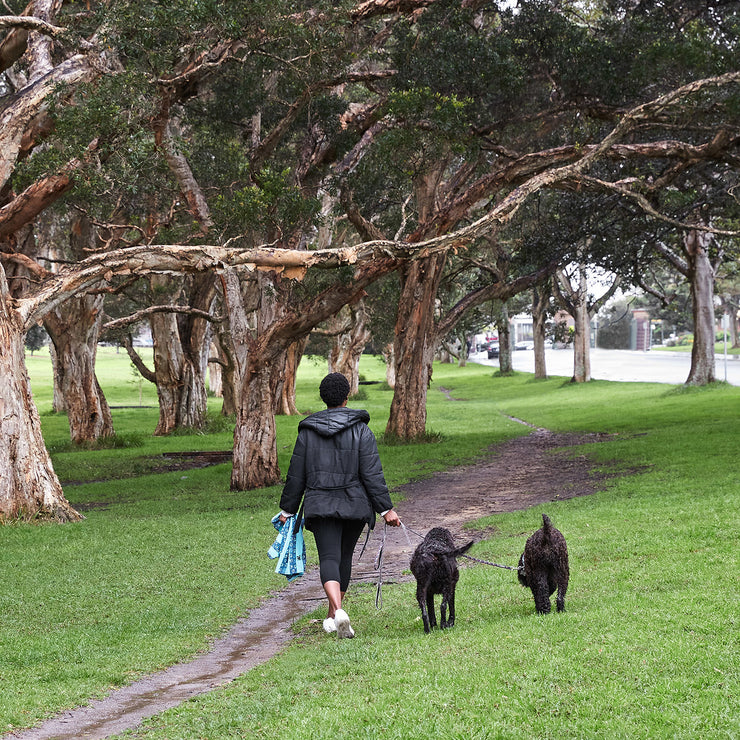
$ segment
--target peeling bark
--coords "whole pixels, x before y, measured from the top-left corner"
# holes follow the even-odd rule
[[[549,292],[544,285],[538,285],[533,288],[533,301],[532,305],[533,323],[534,359],[534,376],[538,379],[546,379],[547,375],[545,355],[546,321]]]
[[[76,443],[91,442],[114,434],[111,412],[95,373],[95,362],[100,332],[103,300],[102,296],[84,295],[69,300],[47,315],[44,323],[54,345],[55,353],[55,375],[68,417],[71,440]]]
[[[435,348],[431,341],[436,335],[434,329],[434,305],[446,257],[444,254],[415,261],[401,271],[402,288],[399,302],[394,344],[395,366],[395,387],[386,434],[408,440],[422,437],[426,431],[426,398],[432,375],[432,366]]]
[[[238,410],[234,437],[233,464],[231,483],[232,490],[247,490],[279,484],[281,477],[277,457],[272,368],[267,363],[263,362],[264,356],[258,349],[249,353],[246,376],[241,391],[241,402]]]
[[[51,520],[60,522],[81,520],[82,516],[71,507],[65,497],[43,440],[39,415],[32,398],[29,379],[24,360],[24,325],[9,305],[7,284],[4,274],[0,269],[0,346],[4,349],[0,354],[0,437],[0,523],[16,520]]]
[[[370,337],[370,332],[367,326],[367,312],[364,304],[361,300],[358,304],[346,307],[342,312],[347,311],[351,318],[348,329],[334,337],[328,360],[328,371],[341,373],[348,379],[350,386],[350,397],[356,395],[359,389],[359,364],[361,356]]]
[[[150,319],[153,340],[154,374],[159,402],[160,416],[154,435],[165,436],[177,429],[190,429],[199,430],[205,427],[207,416],[207,396],[205,379],[210,345],[210,329],[206,320],[196,315],[185,315],[180,317],[171,313],[154,313]],[[209,275],[194,278],[190,300],[191,306],[207,312],[213,299],[213,281]],[[173,279],[165,276],[151,276],[151,283],[155,293],[166,303],[171,303],[174,296],[169,290],[181,291],[180,281],[172,288]]]
[[[694,325],[694,341],[692,347],[690,372],[686,381],[686,385],[704,385],[715,381],[715,327],[714,290],[715,272],[712,266],[707,252],[711,239],[710,235],[697,231],[691,231],[684,238],[684,248],[688,258],[688,273],[692,302],[692,313]]]
[[[303,356],[308,340],[307,336],[291,344],[285,354],[284,367],[279,379],[274,382],[277,387],[275,413],[279,415],[297,415],[299,412],[296,405],[295,387],[298,367]]]

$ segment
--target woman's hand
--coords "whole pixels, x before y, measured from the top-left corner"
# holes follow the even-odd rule
[[[279,520],[281,524],[283,524],[287,521],[287,517],[286,515],[281,513],[279,517]]]
[[[396,527],[401,525],[401,521],[399,517],[395,511],[391,508],[383,517],[386,523],[390,526],[394,526]]]

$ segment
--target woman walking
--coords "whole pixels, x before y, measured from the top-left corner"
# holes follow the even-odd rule
[[[329,603],[328,614],[323,624],[326,632],[337,632],[339,638],[355,637],[349,618],[341,605],[350,582],[353,552],[365,524],[373,528],[377,512],[390,526],[400,526],[400,519],[394,510],[385,481],[374,435],[367,425],[369,418],[368,411],[346,408],[350,387],[345,375],[332,372],[322,380],[319,389],[320,395],[327,408],[304,419],[298,424],[298,435],[280,502],[282,522],[297,512],[303,499],[305,527],[313,533],[318,551],[321,581]]]

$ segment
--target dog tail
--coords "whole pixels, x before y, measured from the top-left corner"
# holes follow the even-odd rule
[[[473,539],[471,541],[464,545],[460,547],[455,549],[452,553],[453,557],[458,557],[462,555],[468,551],[474,543]]]
[[[543,513],[542,517],[543,523],[542,527],[544,534],[548,536],[553,527],[551,521],[547,515]]]

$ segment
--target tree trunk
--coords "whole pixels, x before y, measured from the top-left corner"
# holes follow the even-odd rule
[[[111,412],[95,375],[95,363],[102,316],[103,296],[84,295],[69,300],[57,307],[45,317],[44,324],[54,344],[54,375],[59,387],[68,416],[71,439],[76,443],[91,442],[114,434]]]
[[[686,381],[687,385],[705,385],[715,380],[715,340],[714,283],[715,275],[707,253],[707,248],[712,237],[705,232],[691,231],[685,237],[685,250],[688,256],[688,274],[690,285],[694,326],[694,340],[692,348],[690,373]]]
[[[207,415],[207,398],[205,378],[210,340],[210,336],[205,319],[189,316],[180,319],[173,313],[155,313],[150,319],[153,340],[154,372],[159,402],[160,417],[154,435],[165,436],[180,428],[199,430],[205,426]],[[202,278],[198,277],[194,282],[190,305],[197,308],[199,302],[210,308],[209,299],[197,300],[200,288],[208,292],[208,287],[198,285]],[[150,281],[155,292],[161,295],[164,287],[173,280],[171,276],[153,276]],[[167,303],[171,302],[171,294],[163,296]]]
[[[247,360],[246,378],[241,393],[241,402],[238,410],[234,435],[233,460],[231,483],[231,490],[249,490],[279,484],[281,477],[277,457],[277,452],[272,379],[273,368],[258,351],[250,351]]]
[[[471,341],[464,331],[459,332],[460,349],[460,353],[458,359],[458,366],[462,368],[466,366],[468,361],[469,353],[469,342]]]
[[[368,285],[397,267],[397,262],[380,258],[358,268],[352,281],[340,283],[318,294],[304,304],[299,304],[293,299],[293,287],[289,280],[277,273],[260,271],[241,285],[236,271],[225,270],[222,276],[224,303],[229,320],[230,350],[234,358],[235,376],[239,383],[239,402],[234,440],[234,457],[231,484],[233,490],[245,490],[275,485],[280,479],[276,450],[274,407],[274,390],[277,375],[284,370],[286,353],[291,345],[308,337],[311,330],[337,313],[343,305],[356,303]]]
[[[382,353],[386,366],[386,382],[391,389],[395,388],[395,359],[394,342],[390,342],[383,348]]]
[[[507,376],[513,374],[513,364],[512,351],[511,332],[509,320],[508,309],[505,302],[501,302],[496,320],[496,324],[499,338],[499,368],[501,374]]]
[[[66,412],[62,390],[62,379],[60,375],[56,353],[53,342],[49,343],[49,350],[52,367],[52,380],[53,384],[52,399],[52,412],[59,414]]]
[[[361,356],[370,337],[370,332],[367,326],[367,311],[362,301],[356,305],[348,307],[351,317],[351,325],[348,331],[343,332],[335,337],[329,356],[329,372],[336,372],[344,374],[350,385],[350,397],[356,395],[359,389],[359,364]]]
[[[211,341],[208,370],[208,384],[209,392],[214,396],[219,398],[223,397],[223,368],[221,363],[220,350],[217,341]]]
[[[303,356],[308,340],[308,336],[291,344],[285,355],[284,369],[278,380],[278,391],[276,395],[276,408],[275,413],[279,415],[297,415],[299,412],[296,405],[295,388],[298,367]]]
[[[42,437],[39,414],[33,402],[28,375],[24,361],[24,332],[17,316],[10,310],[6,298],[8,291],[4,274],[0,269],[0,344],[3,348],[0,358],[0,432],[3,442],[0,448],[0,523],[21,519],[37,521],[52,520],[60,522],[81,520],[82,516],[72,508],[65,498]]]
[[[177,320],[173,313],[152,314],[150,324],[153,342],[154,373],[159,404],[159,420],[154,434],[158,436],[168,435],[177,427],[180,395],[180,382],[183,375],[184,360],[177,329]]]
[[[573,317],[574,321],[574,339],[573,343],[574,351],[574,373],[572,379],[573,382],[587,382],[591,380],[590,352],[590,316],[588,307],[584,301],[580,301],[576,304]]]
[[[729,304],[729,327],[730,339],[732,348],[736,348],[740,347],[738,340],[738,330],[737,309],[733,304]]]
[[[404,440],[411,440],[424,436],[426,429],[426,404],[427,392],[432,376],[432,364],[435,347],[432,343],[435,336],[434,327],[434,310],[437,291],[446,259],[444,254],[416,260],[401,271],[402,287],[398,310],[394,344],[395,364],[395,386],[386,433]]]
[[[591,379],[590,356],[590,321],[592,314],[589,304],[587,273],[585,264],[579,262],[576,271],[578,281],[575,285],[569,276],[562,269],[557,272],[558,297],[561,303],[574,320],[574,335],[573,339],[574,357],[574,371],[571,382],[587,382]],[[597,310],[596,305],[606,300],[616,288],[619,281],[615,280],[611,288],[599,301],[593,303],[593,311]]]
[[[533,288],[533,301],[532,305],[533,323],[534,361],[535,378],[540,379],[547,379],[545,352],[546,324],[548,299],[548,291],[544,285],[538,285]]]

